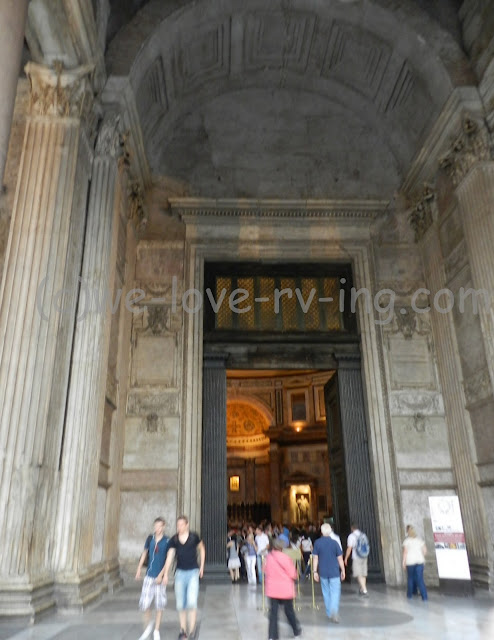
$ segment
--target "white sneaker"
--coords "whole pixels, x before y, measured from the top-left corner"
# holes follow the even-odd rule
[[[150,636],[154,626],[154,622],[150,622],[142,634],[139,638],[139,640],[145,640]]]
[[[154,640],[160,640],[160,634],[159,630],[154,630],[153,639]]]

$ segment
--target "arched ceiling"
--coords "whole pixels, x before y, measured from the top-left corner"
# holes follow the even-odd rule
[[[388,197],[398,188],[421,142],[455,85],[471,81],[469,65],[455,39],[412,0],[276,0],[207,0],[191,3],[149,2],[112,42],[106,59],[109,72],[129,76],[135,93],[151,170],[181,185],[183,194],[212,197],[275,197],[300,198],[351,197]]]

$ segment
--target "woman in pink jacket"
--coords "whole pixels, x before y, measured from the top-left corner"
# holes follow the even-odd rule
[[[293,600],[295,596],[295,591],[296,569],[292,559],[281,551],[285,546],[283,541],[279,539],[273,539],[272,544],[272,550],[267,556],[264,569],[265,579],[265,588],[266,594],[270,599],[269,632],[269,640],[278,640],[279,636],[278,631],[278,609],[280,605],[284,606],[286,616],[293,630],[295,636],[300,636],[302,632],[300,625],[296,617],[293,606]]]

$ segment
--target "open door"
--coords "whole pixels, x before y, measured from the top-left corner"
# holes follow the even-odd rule
[[[324,398],[325,402],[330,472],[334,525],[335,532],[344,536],[350,531],[350,524],[348,493],[345,468],[345,457],[341,418],[340,411],[337,372],[331,378],[324,387]]]

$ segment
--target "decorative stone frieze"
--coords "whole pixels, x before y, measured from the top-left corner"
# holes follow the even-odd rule
[[[419,242],[425,234],[435,219],[437,219],[437,215],[436,194],[434,190],[427,182],[424,186],[423,192],[420,198],[416,203],[409,216],[409,221],[415,233],[415,242]]]
[[[419,413],[415,413],[412,417],[409,418],[407,426],[411,430],[415,432],[420,434],[425,433],[428,422],[426,418],[423,414]]]
[[[490,160],[492,157],[492,144],[489,133],[484,122],[473,118],[470,114],[465,114],[462,119],[461,131],[451,145],[449,150],[439,160],[439,167],[448,174],[455,186],[459,184],[473,165],[477,162]]]
[[[158,425],[159,419],[157,414],[155,413],[150,413],[146,418],[146,431],[149,433],[157,433],[158,431]]]
[[[388,201],[374,200],[308,200],[280,200],[232,199],[186,198],[169,198],[170,207],[173,213],[178,215],[186,222],[191,222],[202,219],[229,218],[239,219],[244,218],[253,218],[266,220],[267,218],[284,219],[314,219],[348,219],[355,223],[360,222],[372,221],[382,216],[388,205]]]
[[[162,305],[147,305],[148,319],[148,328],[153,335],[161,335],[169,328],[170,322],[170,308]]]
[[[423,416],[427,415],[431,416],[436,415],[442,415],[444,412],[444,406],[442,394],[437,392],[415,390],[413,391],[405,390],[407,391],[392,391],[389,396],[390,402],[390,411],[392,415],[400,416],[415,415],[419,414]]]
[[[176,416],[179,412],[179,395],[178,391],[174,390],[159,389],[156,393],[145,392],[145,393],[134,390],[130,391],[127,402],[127,414],[143,416],[150,413],[154,413],[165,416]]]
[[[399,330],[403,335],[405,339],[410,339],[415,331],[417,330],[417,318],[415,312],[411,308],[407,308],[405,314],[397,313],[395,315],[396,322]]]
[[[94,65],[87,64],[74,69],[64,69],[62,62],[55,62],[53,69],[33,62],[28,62],[25,69],[31,84],[30,114],[34,116],[48,116],[86,118],[92,112],[93,104],[92,75],[94,71]]]

